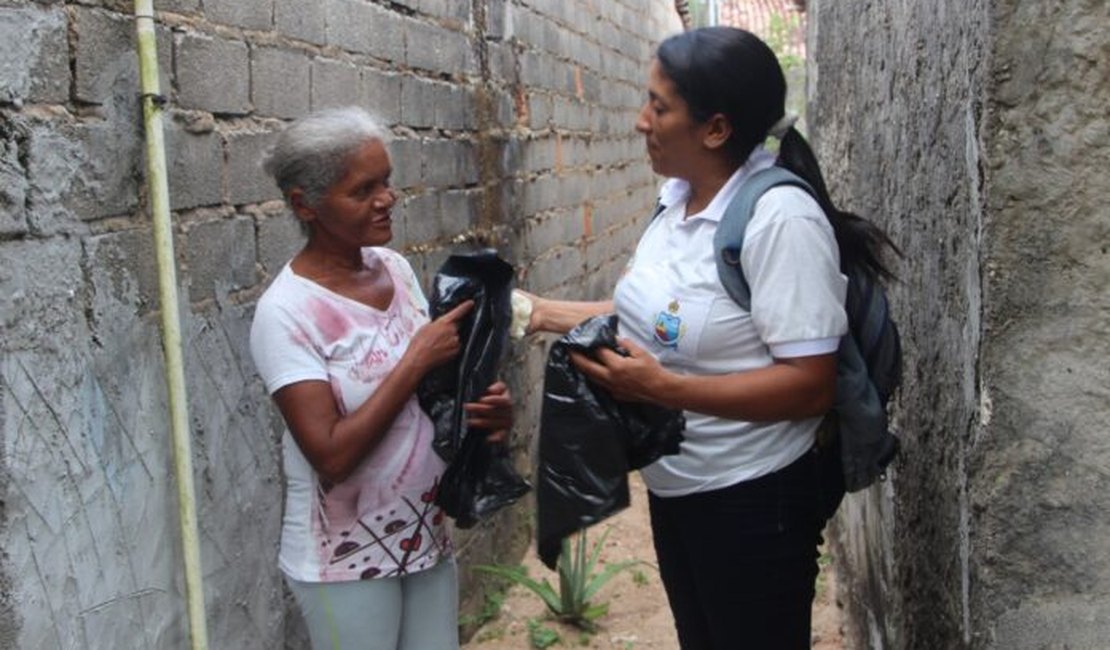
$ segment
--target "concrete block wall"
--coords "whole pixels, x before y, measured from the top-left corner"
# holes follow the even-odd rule
[[[833,193],[840,202],[883,225],[904,252],[891,293],[905,345],[904,383],[893,414],[905,448],[887,483],[848,497],[831,535],[845,594],[852,648],[1102,648],[1110,636],[1110,557],[1106,549],[1106,497],[1107,345],[1107,192],[1103,177],[1110,141],[1104,107],[1110,94],[1106,60],[1091,54],[1107,42],[1108,9],[1105,3],[1070,0],[1050,5],[1002,0],[916,3],[810,0],[810,125]]]
[[[268,280],[303,243],[299,229],[256,163],[284,122],[325,106],[357,103],[380,115],[394,131],[395,180],[405,196],[395,215],[395,246],[407,254],[426,284],[447,254],[475,245],[496,245],[518,270],[521,286],[553,295],[603,297],[610,289],[650,208],[656,184],[633,126],[652,47],[679,26],[670,2],[567,0],[161,0],[155,2],[162,89],[167,101],[166,136],[210,639],[215,648],[304,648],[303,628],[289,606],[275,562],[280,515],[280,420],[262,391],[246,347],[254,302]],[[0,648],[185,648],[187,635],[175,488],[171,470],[152,234],[146,196],[137,70],[130,5],[108,0],[56,1],[0,0],[0,404]],[[532,340],[514,346],[506,375],[521,401],[516,443],[525,472],[537,420],[545,341]],[[526,542],[532,516],[527,502],[484,526],[457,535],[463,562],[515,559]],[[464,570],[465,593],[478,593]]]

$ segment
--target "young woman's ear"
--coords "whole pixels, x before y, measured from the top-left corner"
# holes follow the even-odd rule
[[[709,149],[718,149],[723,147],[730,139],[732,132],[732,127],[727,117],[721,113],[717,113],[710,117],[704,125],[705,129],[703,139],[703,145]]]
[[[297,187],[290,190],[288,196],[289,203],[297,219],[303,223],[308,224],[316,218],[314,209],[308,204],[305,194],[301,188]]]

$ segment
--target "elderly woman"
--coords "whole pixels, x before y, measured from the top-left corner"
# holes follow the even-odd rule
[[[283,441],[285,504],[279,556],[280,566],[307,622],[313,649],[439,650],[457,647],[457,578],[446,521],[434,498],[445,466],[432,450],[433,427],[413,393],[427,372],[459,353],[458,323],[473,306],[468,302],[430,323],[427,302],[406,259],[385,246],[392,238],[391,211],[398,197],[390,185],[391,165],[385,129],[360,108],[319,111],[289,125],[263,163],[309,236],[303,248],[282,268],[259,301],[251,332],[251,351],[259,373],[288,426]],[[470,425],[493,431],[490,442],[498,442],[512,423],[509,390],[499,381],[478,402],[466,405]]]

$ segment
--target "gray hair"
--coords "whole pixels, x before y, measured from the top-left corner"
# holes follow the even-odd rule
[[[293,122],[279,135],[276,142],[263,158],[262,165],[264,171],[273,178],[286,198],[292,189],[299,188],[303,191],[308,205],[316,206],[327,190],[345,176],[347,159],[368,141],[375,140],[386,143],[390,134],[380,121],[361,108],[351,106],[319,110]]]

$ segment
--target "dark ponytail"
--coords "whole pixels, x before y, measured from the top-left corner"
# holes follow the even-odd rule
[[[833,203],[829,194],[816,158],[803,136],[792,126],[781,139],[777,164],[805,180],[814,190],[818,202],[834,230],[840,251],[841,266],[844,271],[854,267],[872,278],[893,279],[893,274],[882,261],[883,248],[888,248],[900,257],[901,252],[889,237],[878,227],[858,215],[838,209]]]
[[[702,123],[716,114],[725,115],[734,133],[726,145],[728,153],[736,165],[743,164],[755,148],[765,140],[770,129],[785,113],[786,81],[776,55],[761,39],[747,31],[730,27],[706,27],[685,32],[669,37],[658,47],[657,58],[663,71],[687,104],[692,118]],[[839,245],[842,270],[857,269],[873,277],[893,277],[881,259],[884,247],[900,255],[898,249],[882,230],[859,216],[837,209],[832,202],[816,159],[809,145],[797,130],[789,128],[781,140],[778,164],[799,176],[813,187],[818,202],[833,228]]]

